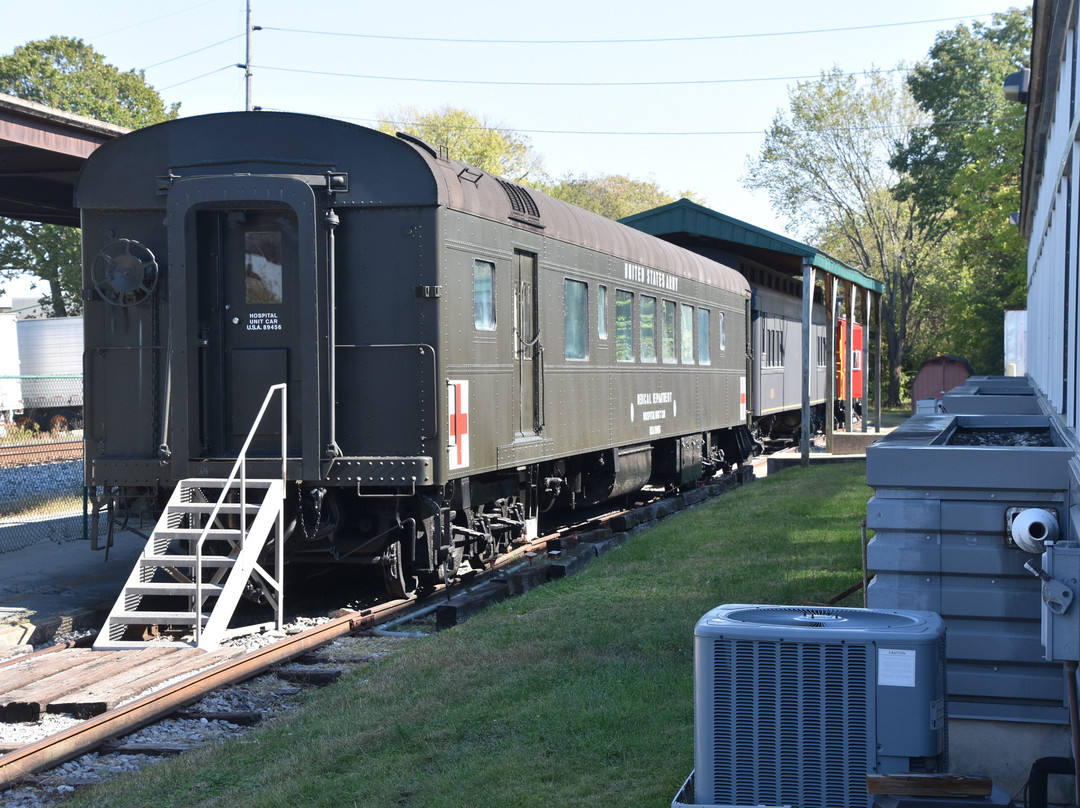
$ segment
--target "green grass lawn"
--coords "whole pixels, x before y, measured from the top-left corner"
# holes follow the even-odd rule
[[[866,511],[865,463],[788,469],[665,520],[591,563],[580,573],[494,607],[460,627],[410,642],[403,650],[305,698],[304,708],[224,745],[204,749],[78,793],[68,804],[91,806],[308,806],[513,807],[669,805],[693,766],[693,630],[698,617],[722,603],[824,604],[861,580],[860,522]],[[862,605],[858,592],[840,605]]]
[[[883,407],[881,413],[881,426],[885,428],[898,426],[912,416],[911,407],[889,408]]]

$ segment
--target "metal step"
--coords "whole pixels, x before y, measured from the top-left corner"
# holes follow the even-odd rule
[[[204,529],[200,528],[171,528],[167,529],[155,529],[155,533],[159,539],[168,540],[181,540],[185,541],[196,540],[205,535],[206,540],[214,540],[233,541],[239,539],[241,535],[241,530],[230,528],[226,529],[218,528]]]
[[[130,625],[194,625],[196,621],[196,614],[189,612],[155,611],[121,611],[110,616],[117,624]],[[209,614],[202,614],[202,619],[204,623],[209,619]]]
[[[191,649],[193,645],[189,642],[156,639],[151,641],[133,640],[108,640],[100,637],[100,642],[94,642],[94,649],[100,651],[140,650],[145,648],[164,649],[168,648]]]
[[[142,595],[184,596],[188,597],[196,595],[196,587],[194,583],[168,582],[149,582],[126,587],[125,592],[129,595]],[[204,597],[218,596],[224,587],[220,584],[202,583],[201,592]]]
[[[219,506],[212,502],[182,502],[182,503],[166,505],[166,511],[173,513],[188,514],[209,514],[218,508],[218,514],[225,515],[238,515],[241,511],[241,503],[223,503]],[[249,513],[255,512],[258,508],[260,503],[248,502],[246,506]]]
[[[206,502],[184,502],[183,498],[194,488],[232,489],[236,487],[224,480],[193,479],[179,482],[93,646],[99,650],[154,647],[193,647],[195,642],[164,643],[157,640],[139,641],[123,639],[129,628],[153,625],[193,626],[198,647],[215,647],[226,637],[245,630],[229,628],[229,623],[248,581],[257,575],[257,584],[269,593],[276,609],[278,627],[282,618],[282,583],[269,575],[258,563],[259,555],[274,531],[281,531],[285,485],[283,480],[246,480],[249,487],[260,490],[263,502],[248,502],[244,530],[216,528],[208,529],[170,527],[179,514],[207,514],[216,506]],[[141,609],[142,601],[149,596],[185,597],[194,604],[197,586],[190,579],[202,575],[210,580],[200,584],[198,615],[193,610]],[[216,554],[190,552],[201,540],[215,541]],[[274,542],[278,544],[274,571],[280,580],[282,561],[279,535],[275,534]],[[171,554],[164,551],[174,542],[185,543],[189,552]],[[178,580],[160,582],[148,581],[159,569]],[[239,503],[222,504],[219,512],[241,514]],[[222,543],[227,545],[227,556],[220,553]]]
[[[193,567],[197,560],[205,567],[231,567],[235,565],[235,558],[227,556],[218,556],[204,555],[200,558],[190,554],[170,554],[166,555],[150,555],[140,557],[137,562],[141,567],[158,567],[162,568],[179,567]]]
[[[226,487],[226,480],[222,478],[188,478],[178,483],[183,489],[208,488],[220,491]],[[250,478],[245,481],[248,489],[266,489],[278,481],[275,479],[262,479]],[[240,489],[240,480],[235,480],[227,487],[231,490]]]

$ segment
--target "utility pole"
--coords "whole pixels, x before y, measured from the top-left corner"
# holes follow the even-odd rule
[[[252,98],[252,77],[251,62],[252,40],[252,23],[251,0],[246,0],[246,52],[244,68],[245,70],[245,111],[252,111],[253,107]]]

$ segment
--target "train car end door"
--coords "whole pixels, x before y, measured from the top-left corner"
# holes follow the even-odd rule
[[[187,396],[173,396],[173,418],[187,428],[188,455],[192,460],[236,457],[270,386],[284,381],[288,386],[288,455],[301,458],[303,474],[317,477],[321,428],[319,400],[319,354],[317,302],[316,204],[312,188],[297,177],[197,177],[176,182],[169,195],[170,265],[179,269],[174,291],[176,309],[187,314],[174,320],[172,340],[176,357],[176,390],[187,390]],[[272,402],[249,453],[276,457],[280,452],[280,408]]]

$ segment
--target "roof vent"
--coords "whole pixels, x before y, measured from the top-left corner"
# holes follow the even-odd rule
[[[512,208],[514,218],[520,218],[531,223],[538,223],[540,216],[539,208],[526,189],[502,179],[498,179],[507,195]]]

